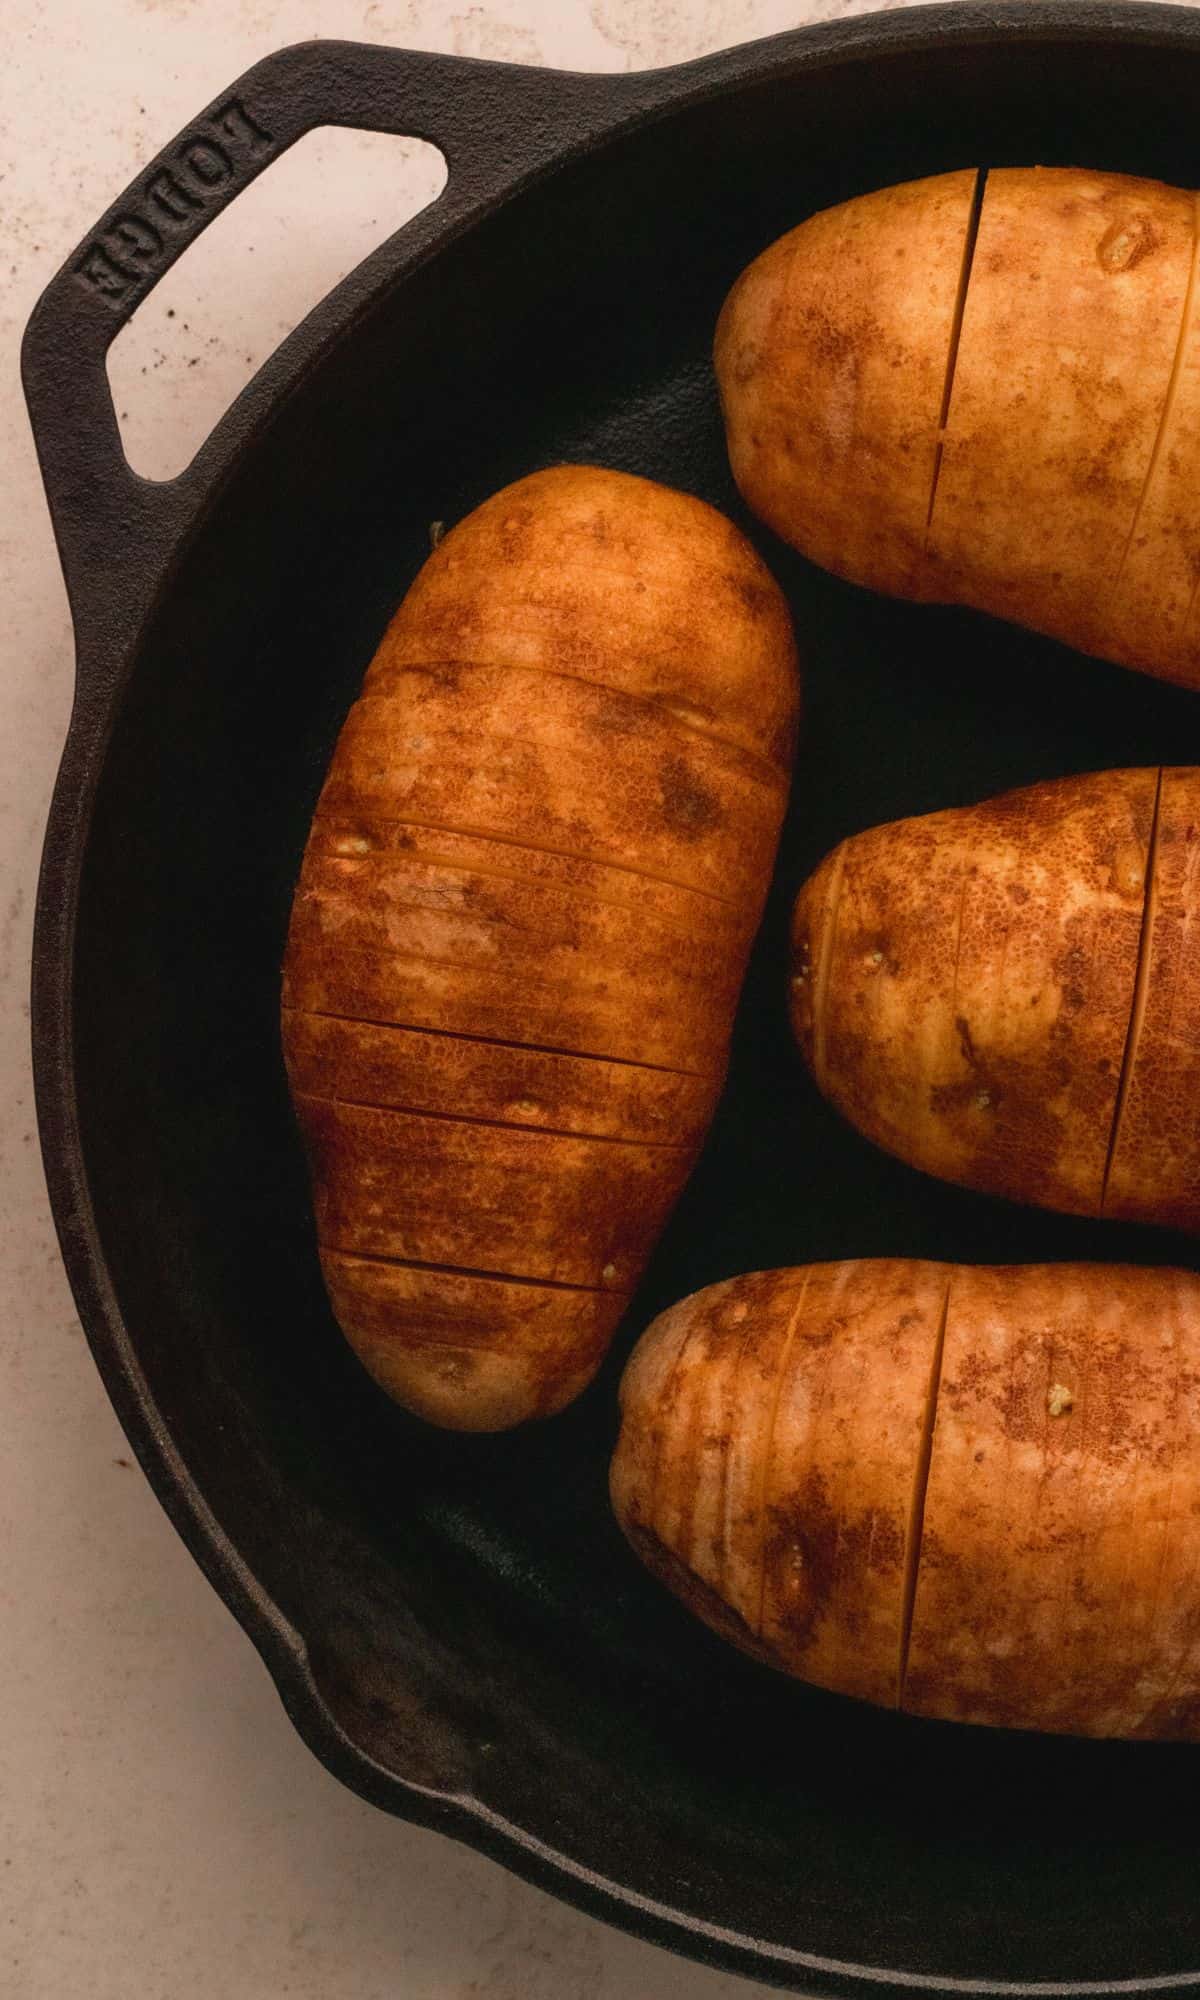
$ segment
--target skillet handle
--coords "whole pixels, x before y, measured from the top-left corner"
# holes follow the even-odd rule
[[[124,455],[104,361],[108,347],[162,275],[244,187],[309,130],[328,123],[430,140],[447,159],[448,184],[436,207],[463,217],[620,119],[631,107],[625,78],[564,73],[356,43],[317,41],[288,47],[257,64],[194,120],[135,180],[68,259],[42,295],[27,328],[22,353],[24,387],[75,623],[81,677],[95,633],[97,657],[113,658],[114,641],[132,633],[161,583],[169,553],[187,528],[213,472],[209,447],[238,410],[229,412],[189,467],[172,481],[152,481],[134,473]],[[361,267],[377,290],[408,253],[400,232]]]

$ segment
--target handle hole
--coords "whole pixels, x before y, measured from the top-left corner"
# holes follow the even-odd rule
[[[242,193],[182,255],[115,338],[108,352],[108,374],[126,456],[134,471],[160,481],[183,472],[220,417],[277,345],[345,274],[441,193],[448,177],[444,155],[427,141],[335,127],[311,130]]]

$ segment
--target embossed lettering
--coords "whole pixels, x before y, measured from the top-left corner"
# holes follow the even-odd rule
[[[190,142],[180,153],[179,158],[195,178],[206,187],[218,187],[230,178],[233,172],[233,164],[227,152],[216,141],[204,138],[197,138]]]
[[[241,100],[234,98],[219,108],[215,115],[215,121],[224,134],[233,141],[246,144],[254,152],[273,143],[271,134],[256,121]]]
[[[115,218],[108,233],[110,238],[116,238],[131,260],[146,267],[152,266],[162,249],[164,242],[159,231],[139,214],[127,212]]]
[[[195,132],[176,150],[176,168],[158,168],[141,186],[139,209],[122,211],[108,224],[104,237],[89,245],[74,267],[79,279],[116,308],[133,290],[141,289],[169,253],[159,221],[171,224],[171,232],[193,232],[213,198],[219,203],[239,174],[237,154],[258,154],[275,144],[273,137],[250,113],[241,99],[230,99],[214,113],[208,131]],[[227,148],[213,133],[214,126],[230,144]]]
[[[75,267],[77,276],[109,301],[120,300],[128,291],[134,282],[133,275],[118,263],[116,259],[101,244],[92,244]]]
[[[183,185],[176,175],[169,170],[163,168],[146,185],[146,197],[162,213],[175,222],[186,222],[191,220],[193,214],[203,208],[202,200]]]

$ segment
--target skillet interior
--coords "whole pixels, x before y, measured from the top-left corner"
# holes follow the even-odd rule
[[[1147,761],[1200,762],[1200,701],[970,614],[879,602],[815,572],[746,520],[725,463],[707,348],[720,297],[749,256],[812,209],[873,186],[968,163],[1072,162],[1200,183],[1196,49],[1031,46],[947,47],[744,86],[615,141],[503,209],[396,288],[259,433],[195,535],[135,661],[100,779],[85,863],[75,967],[76,1075],[84,1152],[101,1241],[130,1337],[166,1426],[217,1519],[304,1639],[333,1719],[376,1763],[375,1796],[410,1811],[390,1772],[473,1798],[553,1851],[548,1863],[506,1855],[557,1885],[553,1853],[679,1913],[666,1926],[632,1909],[609,1914],[778,1981],[827,1985],[836,1975],[776,1957],[780,1947],[929,1978],[1103,1980],[1171,1975],[1200,1965],[1196,1751],[1002,1737],[895,1719],[789,1684],[722,1647],[644,1577],[610,1522],[604,1488],[620,1363],[661,1305],[731,1272],[816,1258],[887,1253],[1001,1261],[1082,1256],[1192,1262],[1187,1240],[1045,1216],[937,1185],[872,1151],[819,1102],[803,1077],[784,1020],[783,942],[790,896],[811,865],[848,830],[1059,773]],[[423,1430],[376,1393],[337,1338],[321,1289],[277,1042],[278,967],[291,887],[325,760],[386,617],[423,558],[431,519],[454,520],[506,480],[556,459],[597,459],[699,492],[747,526],[791,596],[807,669],[807,718],[774,894],[743,999],[729,1086],[707,1150],[597,1386],[564,1418],[516,1436],[470,1440]],[[738,1934],[725,1946],[690,1929],[696,1917]]]

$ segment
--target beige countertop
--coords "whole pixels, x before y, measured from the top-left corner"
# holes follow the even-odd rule
[[[73,639],[16,373],[17,341],[38,293],[64,256],[143,163],[246,65],[280,45],[309,37],[345,37],[575,68],[618,69],[665,64],[800,23],[865,10],[836,0],[55,0],[7,0],[0,35],[0,226],[4,272],[0,556],[6,617],[0,705],[0,1453],[0,1993],[14,2000],[301,2000],[731,2000],[763,1989],[695,1967],[569,1910],[466,1849],[377,1813],[329,1778],[293,1733],[258,1657],[174,1534],[135,1464],[92,1365],[62,1272],[41,1176],[28,1063],[28,973],[34,889],[45,811],[71,701]],[[331,282],[438,189],[441,162],[427,147],[320,133],[273,171],[181,261],[117,344],[111,368],[129,451],[141,471],[175,471],[275,342]]]

